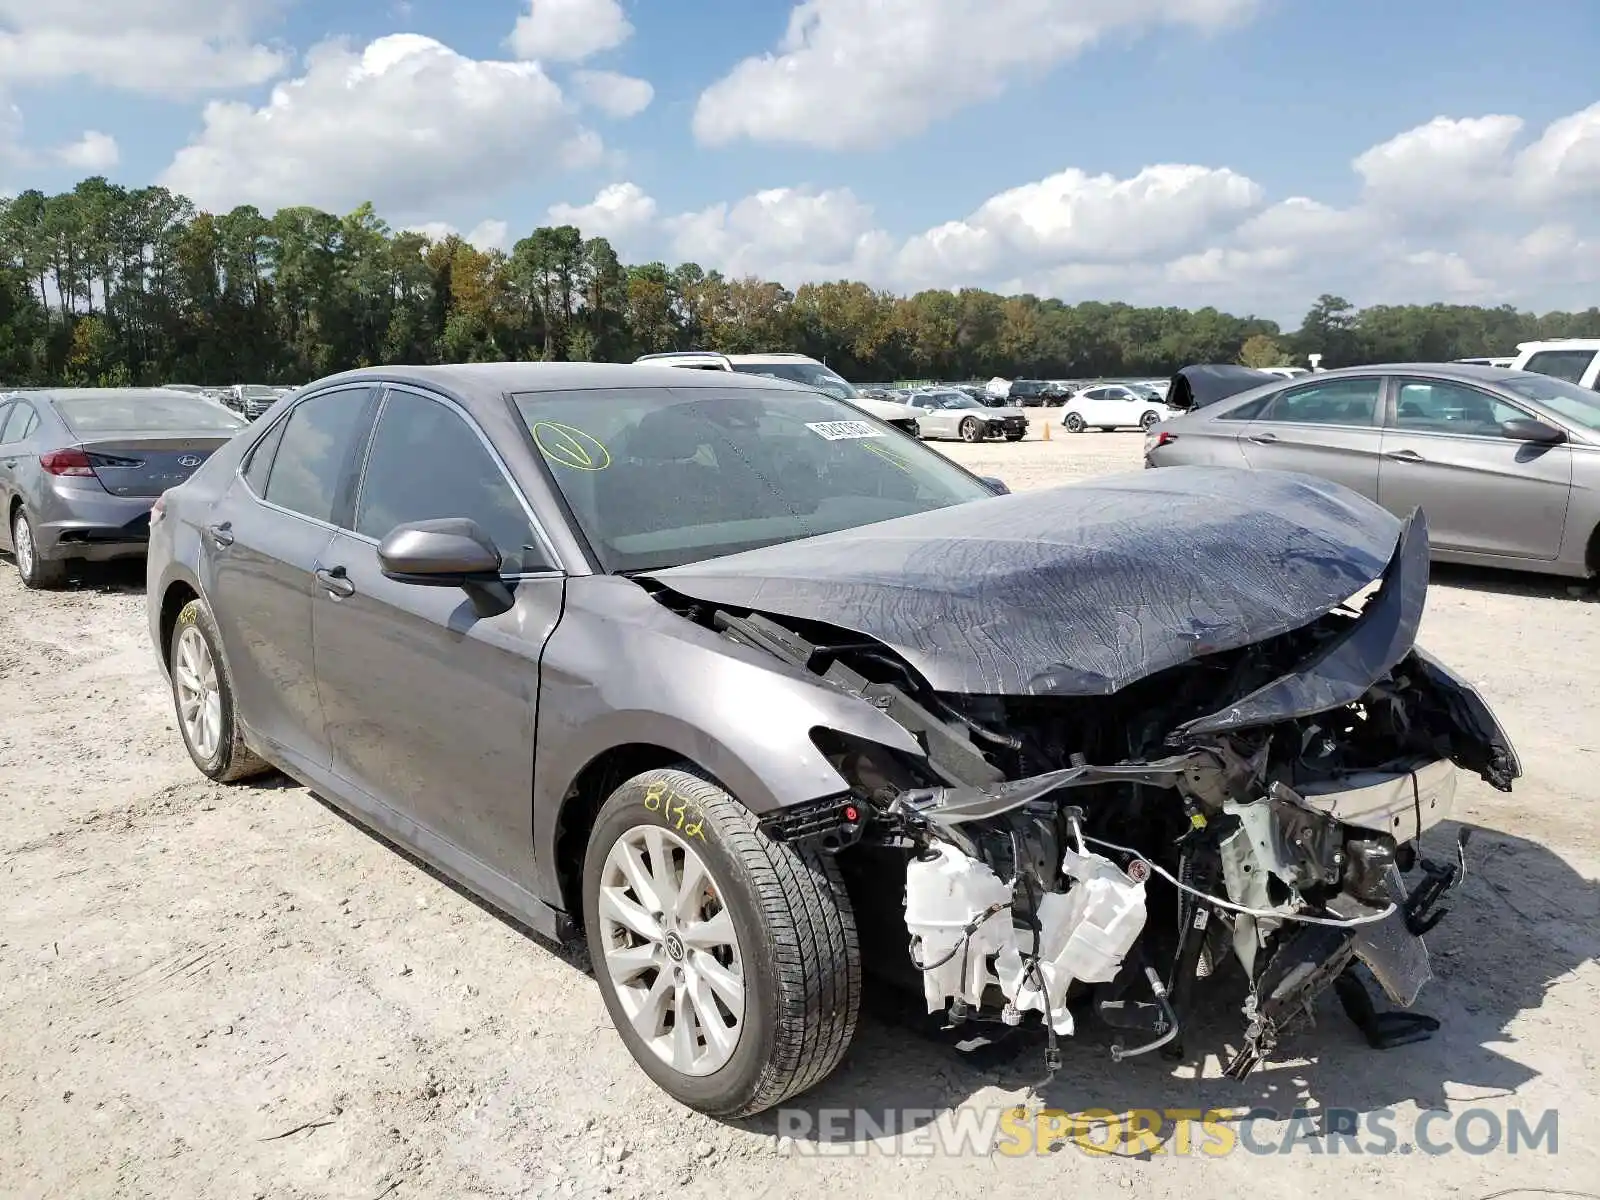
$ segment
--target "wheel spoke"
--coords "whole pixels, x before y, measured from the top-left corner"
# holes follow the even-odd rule
[[[693,1069],[698,1053],[697,1039],[693,1025],[693,1017],[686,984],[675,983],[672,990],[672,1000],[674,1021],[671,1052],[673,1064],[678,1070],[687,1072]]]
[[[687,924],[680,930],[680,936],[687,945],[703,950],[737,945],[733,922],[728,910],[724,908],[708,919]]]
[[[630,982],[645,971],[658,965],[658,949],[655,944],[648,942],[638,945],[608,949],[605,953],[606,964],[611,968],[613,977],[619,984]]]
[[[681,922],[692,922],[697,916],[703,899],[708,878],[704,865],[696,854],[686,852],[682,873],[673,907],[674,916]]]
[[[651,914],[624,895],[622,889],[615,887],[601,887],[599,895],[599,910],[601,916],[625,927],[641,937],[653,942],[659,942],[664,938],[660,925]]]
[[[671,976],[664,970],[658,974],[631,1017],[631,1022],[637,1034],[647,1042],[654,1042],[661,1037],[665,1024],[665,1017],[672,994]]]
[[[650,858],[649,873],[655,899],[654,911],[664,912],[669,897],[674,895],[676,888],[676,873],[663,831],[657,826],[648,826],[643,831],[645,844]]]
[[[736,1017],[742,1017],[745,997],[741,979],[736,976],[721,963],[705,952],[693,952],[692,960],[695,973],[723,1002]]]
[[[619,843],[617,848],[621,853],[620,864],[621,870],[639,903],[650,913],[663,912],[663,905],[651,872],[645,868],[638,848],[625,840]]]
[[[708,1052],[720,1063],[730,1056],[737,1042],[737,1029],[729,1027],[717,1005],[705,980],[695,978],[692,973],[685,990],[693,1007],[697,1023],[706,1043]]]

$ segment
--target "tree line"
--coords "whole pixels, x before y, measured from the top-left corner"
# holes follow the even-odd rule
[[[0,200],[0,384],[300,383],[337,370],[393,362],[422,363],[515,359],[629,361],[641,353],[692,348],[738,353],[782,348],[811,354],[860,383],[904,378],[1071,377],[1167,373],[1190,362],[1298,363],[1318,351],[1325,366],[1508,353],[1522,339],[1600,334],[1600,308],[1536,315],[1514,309],[1451,305],[1356,307],[1336,296],[1323,295],[1293,332],[1269,320],[1217,311],[1001,295],[975,288],[901,296],[850,280],[795,287],[756,277],[730,278],[694,263],[625,265],[608,242],[569,225],[536,228],[506,252],[390,228],[368,203],[343,216],[297,205],[267,216],[250,205],[217,215],[162,187],[124,188],[97,175],[56,196],[33,190]]]

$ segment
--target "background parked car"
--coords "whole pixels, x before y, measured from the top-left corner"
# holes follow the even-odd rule
[[[1192,364],[1179,369],[1172,378],[1166,396],[1167,405],[1179,411],[1191,411],[1260,386],[1279,382],[1280,376],[1235,364]]]
[[[1021,409],[1012,407],[996,408],[985,404],[962,390],[954,388],[935,388],[911,392],[906,402],[919,411],[919,435],[926,440],[959,439],[966,442],[978,442],[993,437],[1002,437],[1008,441],[1021,441],[1027,434],[1028,418]]]
[[[1148,428],[1177,414],[1162,401],[1155,398],[1146,391],[1120,384],[1100,384],[1083,389],[1066,401],[1061,424],[1071,432],[1080,433],[1091,426],[1109,432],[1121,428]]]
[[[1583,577],[1600,572],[1600,394],[1564,380],[1531,372],[1451,363],[1376,365],[1330,371],[1257,388],[1162,424],[1147,435],[1146,466],[1201,464],[1300,471],[1340,482],[1403,517],[1419,506],[1427,516],[1435,559]]]
[[[1568,381],[1591,390],[1600,390],[1600,339],[1588,338],[1572,338],[1519,343],[1517,355],[1511,365],[1516,369],[1540,373]]]
[[[1044,406],[1052,394],[1051,385],[1044,380],[1030,379],[1019,379],[1012,381],[1007,398],[1011,406],[1024,407]]]
[[[158,494],[183,481],[246,423],[217,402],[185,392],[157,389],[52,389],[0,397],[0,511],[6,515],[0,546],[11,550],[24,585],[34,589],[58,586],[65,581],[69,560],[102,561],[144,555],[147,546],[150,508]]]

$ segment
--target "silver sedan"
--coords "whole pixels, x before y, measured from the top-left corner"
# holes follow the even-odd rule
[[[145,555],[150,511],[156,497],[185,479],[247,422],[215,401],[186,392],[152,389],[62,389],[0,394],[0,510],[6,518],[0,528],[0,549],[11,549],[24,586],[35,588],[58,586],[64,581],[69,560],[101,561]]]
[[[1538,373],[1458,364],[1392,364],[1349,368],[1268,384],[1160,424],[1146,433],[1146,467],[1193,464],[1299,471],[1344,484],[1400,516],[1420,507],[1428,518],[1433,559],[1585,578],[1600,574],[1600,393]]]

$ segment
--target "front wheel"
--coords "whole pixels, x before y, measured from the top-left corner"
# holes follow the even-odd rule
[[[1072,433],[1082,433],[1086,427],[1086,422],[1080,414],[1075,412],[1068,412],[1063,421],[1063,425]]]
[[[769,1109],[820,1082],[838,1066],[853,1037],[860,1002],[861,970],[854,917],[837,867],[830,857],[772,841],[759,829],[755,817],[725,790],[684,769],[649,771],[626,782],[604,803],[584,855],[583,902],[586,936],[597,982],[614,1025],[639,1066],[664,1090],[685,1105],[717,1118],[743,1117]]]
[[[973,443],[980,441],[983,437],[979,423],[976,418],[968,418],[963,420],[959,428],[959,436],[964,442]]]
[[[1140,424],[1142,428],[1147,431],[1162,421],[1160,415],[1154,411],[1148,411],[1141,416]]]

